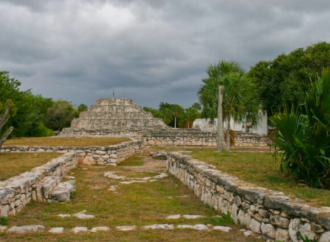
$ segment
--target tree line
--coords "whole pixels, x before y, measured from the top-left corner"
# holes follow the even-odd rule
[[[80,112],[86,110],[87,106],[84,104],[79,105],[77,108],[71,103],[65,100],[54,100],[50,98],[46,98],[40,95],[34,95],[30,90],[24,91],[20,90],[21,82],[15,79],[10,77],[8,72],[0,72],[0,105],[0,113],[4,113],[6,107],[5,103],[10,100],[12,104],[12,108],[16,113],[12,113],[11,117],[5,124],[2,130],[6,130],[13,125],[14,129],[10,136],[14,137],[33,137],[52,136],[54,131],[58,131],[65,127],[70,126],[71,120],[76,117],[78,117]]]
[[[217,117],[218,93],[219,85],[224,85],[223,116],[226,121],[232,118],[237,121],[246,120],[251,126],[257,122],[257,110],[261,108],[267,110],[269,116],[276,115],[281,109],[301,106],[304,102],[304,98],[312,79],[321,73],[324,68],[330,67],[330,43],[321,42],[305,48],[299,48],[288,54],[281,54],[273,60],[261,61],[256,64],[247,72],[237,63],[232,61],[222,61],[209,66],[206,72],[207,77],[203,79],[198,93],[199,101],[188,108],[184,108],[178,104],[160,103],[158,110],[147,106],[143,109],[150,112],[156,117],[163,119],[165,123],[173,127],[191,128],[194,120],[198,118],[208,118],[212,120]],[[18,110],[6,124],[5,129],[11,126],[16,127],[11,135],[15,137],[34,136],[45,136],[52,135],[54,131],[58,131],[70,125],[72,119],[79,116],[80,112],[86,110],[87,106],[82,104],[77,107],[65,100],[55,100],[38,95],[34,95],[30,90],[24,91],[20,90],[21,83],[17,80],[10,77],[8,72],[0,72],[0,103],[4,104],[10,99]],[[3,113],[5,105],[0,106],[0,112]],[[230,132],[229,128],[226,133]]]

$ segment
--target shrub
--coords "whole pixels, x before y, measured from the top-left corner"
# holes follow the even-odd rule
[[[286,109],[273,117],[271,121],[276,128],[275,144],[278,148],[277,152],[281,157],[281,170],[291,175],[295,178],[303,181],[310,186],[315,187],[330,188],[330,164],[329,160],[330,154],[330,71],[324,71],[321,76],[316,81],[312,83],[310,88],[306,94],[305,102],[302,106],[304,112],[292,108],[290,112]]]
[[[8,224],[8,220],[7,217],[0,217],[0,225],[4,226]]]

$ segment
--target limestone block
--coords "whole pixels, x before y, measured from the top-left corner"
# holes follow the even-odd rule
[[[92,155],[87,155],[84,159],[83,161],[83,165],[91,166],[95,164],[95,163],[94,159]]]
[[[297,234],[298,232],[299,227],[301,223],[301,220],[296,218],[297,219],[293,219],[290,221],[289,228],[289,233],[290,239],[294,242],[299,242]]]
[[[290,240],[289,234],[288,230],[284,229],[278,228],[276,232],[276,241],[278,241],[289,242]]]
[[[320,238],[319,241],[320,242],[330,242],[330,232],[325,232],[327,233],[323,233]]]
[[[271,215],[270,217],[270,221],[272,224],[282,228],[287,228],[289,227],[289,223],[290,223],[288,219],[286,218],[284,218],[279,215]]]
[[[249,228],[254,232],[259,234],[261,231],[261,223],[254,219],[252,219],[250,223],[250,224]]]
[[[275,239],[276,237],[276,230],[273,225],[269,224],[262,223],[261,226],[261,230],[262,234],[263,234],[269,237],[270,238]]]
[[[307,237],[311,240],[313,240],[317,238],[316,234],[312,231],[311,224],[309,223],[305,223],[304,225],[300,225],[298,230],[303,237]]]

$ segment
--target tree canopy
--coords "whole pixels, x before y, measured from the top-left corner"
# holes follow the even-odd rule
[[[273,60],[269,61],[261,61],[252,67],[248,73],[248,76],[255,82],[264,110],[265,108],[270,116],[286,106],[291,107],[292,105],[296,107],[303,104],[305,95],[311,82],[311,80],[321,73],[323,69],[330,67],[330,43],[325,42],[321,42],[310,46],[305,49],[301,48],[295,50],[288,54],[282,54]]]

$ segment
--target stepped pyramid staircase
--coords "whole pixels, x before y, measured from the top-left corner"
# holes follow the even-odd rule
[[[70,128],[65,128],[60,134],[60,136],[95,135],[105,135],[112,136],[116,135],[135,136],[140,136],[148,131],[164,129],[171,129],[160,119],[154,118],[152,114],[143,110],[140,106],[136,105],[131,99],[109,98],[98,99],[87,111],[81,113],[79,118],[73,120]]]

